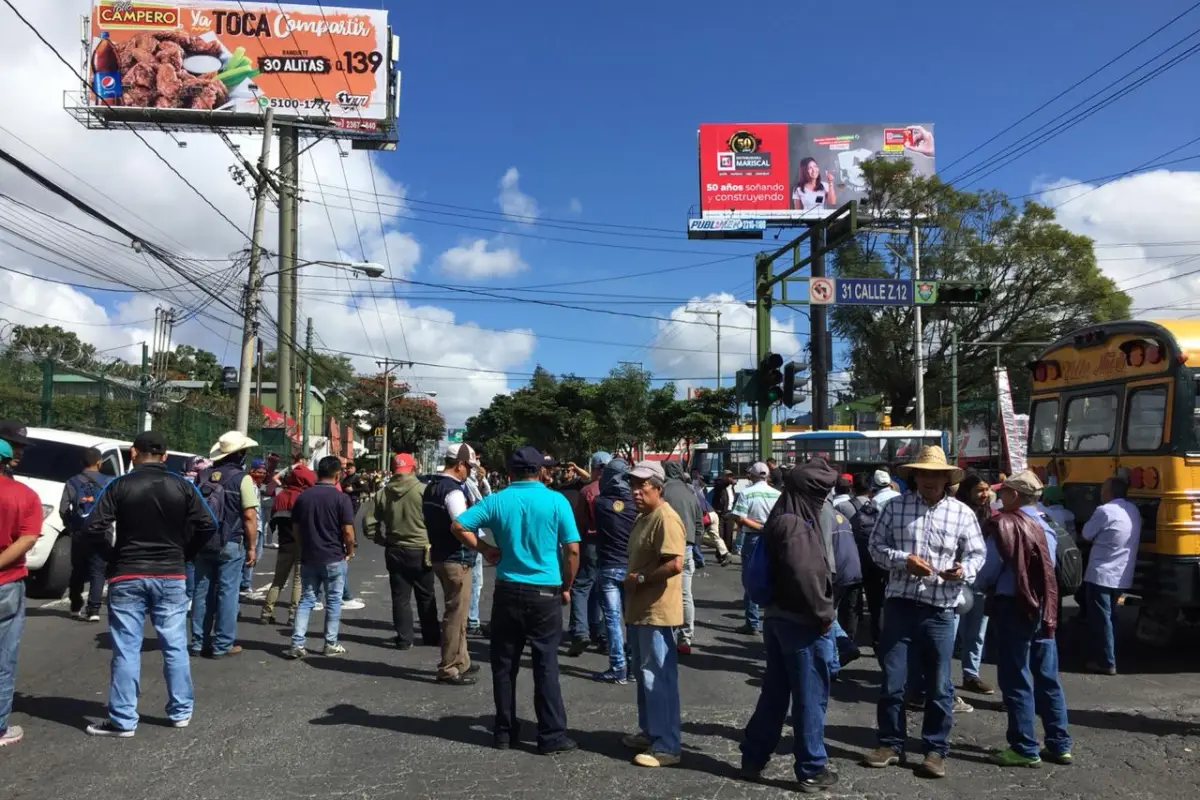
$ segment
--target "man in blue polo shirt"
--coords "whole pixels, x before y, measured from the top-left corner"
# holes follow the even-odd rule
[[[562,607],[568,604],[579,561],[579,534],[572,508],[564,496],[546,487],[540,480],[545,458],[535,447],[527,446],[516,451],[507,463],[511,483],[505,490],[491,494],[456,517],[452,532],[469,548],[482,551],[489,562],[497,565],[490,635],[494,699],[496,707],[494,742],[497,749],[507,749],[519,741],[515,703],[516,678],[525,641],[531,644],[539,752],[545,756],[577,750],[577,744],[566,736],[566,714],[559,682],[558,649],[562,633]],[[474,532],[489,528],[496,546],[480,543]]]

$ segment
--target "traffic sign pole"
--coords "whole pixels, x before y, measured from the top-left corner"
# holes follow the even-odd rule
[[[815,304],[810,307],[810,350],[812,397],[812,418],[814,430],[825,430],[828,426],[827,418],[828,406],[828,373],[831,365],[826,362],[827,312],[827,304]],[[814,280],[825,278],[826,264],[825,265],[826,233],[824,225],[812,229],[812,246],[814,254],[812,264],[811,275]]]
[[[771,292],[772,274],[772,260],[764,254],[759,254],[756,258],[755,268],[756,272],[756,346],[757,356],[756,363],[762,364],[770,350],[771,344],[771,316],[772,296]],[[754,408],[757,420],[759,460],[765,461],[771,457],[773,441],[773,429],[771,421],[771,408],[768,403],[758,402]]]

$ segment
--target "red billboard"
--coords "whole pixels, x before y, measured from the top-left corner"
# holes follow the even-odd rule
[[[867,159],[877,157],[910,159],[915,174],[934,175],[933,124],[789,123],[718,123],[699,126],[700,196],[701,217],[705,219],[758,219],[782,222],[811,220],[826,216],[850,200],[863,200],[867,187],[860,164]]]

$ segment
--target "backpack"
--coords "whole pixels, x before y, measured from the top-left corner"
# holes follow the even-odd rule
[[[766,606],[771,603],[773,596],[772,581],[766,551],[766,543],[760,535],[751,546],[749,554],[745,556],[742,567],[742,581],[744,589],[750,601],[760,606]]]
[[[71,484],[75,489],[75,499],[64,522],[69,532],[78,532],[84,530],[87,520],[104,488],[112,479],[102,475],[103,482],[95,481],[81,474],[70,479]]]
[[[242,537],[244,529],[241,514],[240,483],[246,473],[239,466],[223,465],[205,470],[197,477],[198,489],[215,519],[219,535],[209,540],[208,550],[217,549],[232,541],[238,540]]]
[[[1048,514],[1039,512],[1042,520],[1054,531],[1056,538],[1055,571],[1060,598],[1069,595],[1074,595],[1082,586],[1084,578],[1084,562],[1082,554],[1071,534],[1056,520]]]
[[[852,530],[856,542],[862,546],[867,547],[872,532],[876,524],[881,508],[869,497],[859,505],[850,520]]]

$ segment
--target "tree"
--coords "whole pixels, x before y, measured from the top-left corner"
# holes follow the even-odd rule
[[[169,378],[202,381],[212,385],[217,384],[221,378],[222,368],[217,357],[214,353],[187,345],[179,345],[167,355],[167,367]]]
[[[339,420],[347,421],[355,406],[348,400],[347,393],[358,377],[348,355],[313,352],[312,357],[312,385],[320,390],[326,397],[325,414]],[[263,354],[262,381],[270,383],[275,382],[277,374],[277,352],[267,351]],[[296,360],[296,367],[302,377],[305,366],[303,354]]]
[[[39,326],[16,326],[11,330],[9,348],[13,354],[40,360],[48,359],[84,369],[89,369],[97,366],[97,352],[94,346],[81,341],[78,335],[59,326],[41,325]]]
[[[926,397],[950,397],[950,353],[952,332],[957,332],[960,343],[958,384],[961,396],[990,392],[996,355],[1009,370],[1018,396],[1027,384],[1023,368],[1032,355],[1029,348],[1011,347],[999,349],[972,344],[976,342],[1049,342],[1086,324],[1128,317],[1131,301],[1096,265],[1091,239],[1067,231],[1055,222],[1053,210],[1029,201],[1020,207],[1001,192],[964,192],[933,178],[913,177],[908,162],[879,159],[862,164],[870,189],[862,214],[878,219],[886,218],[888,208],[901,211],[904,219],[919,218],[922,280],[984,282],[991,290],[990,299],[978,307],[923,307]],[[880,394],[891,408],[894,425],[912,421],[915,392],[912,307],[838,306],[831,313],[833,333],[850,343],[851,388],[855,397]],[[896,231],[861,235],[836,254],[836,274],[845,277],[907,277],[912,274],[912,241],[908,225],[901,224]]]
[[[445,421],[433,400],[408,396],[407,384],[398,382],[390,373],[386,378],[379,376],[357,376],[345,391],[345,402],[348,413],[352,415],[359,411],[365,412],[362,420],[373,428],[381,426],[384,420],[384,403],[385,385],[389,394],[388,403],[391,412],[387,413],[389,446],[395,451],[402,449],[411,451],[419,449],[424,443],[441,439],[445,431]]]

